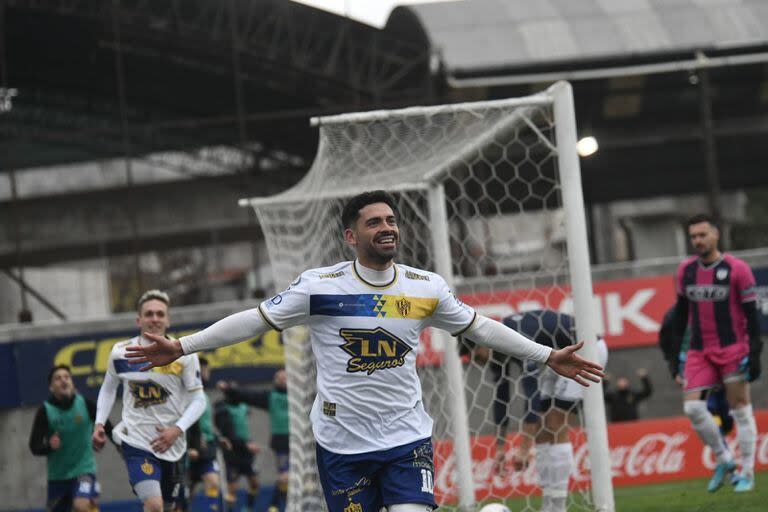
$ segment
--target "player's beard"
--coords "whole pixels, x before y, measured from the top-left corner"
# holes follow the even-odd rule
[[[385,235],[380,235],[371,240],[365,251],[367,256],[372,262],[383,265],[393,260],[397,254],[399,246],[399,235],[396,233],[390,233],[394,238],[394,246],[392,249],[382,250],[377,248],[376,244],[376,240],[381,238]]]
[[[709,260],[713,257],[716,250],[716,246],[712,247],[701,246],[697,247],[694,247],[700,259],[705,260]]]
[[[379,250],[372,246],[366,251],[368,257],[372,262],[383,265],[392,261],[395,257],[397,253],[397,245],[395,245],[394,249],[390,250],[384,251]]]

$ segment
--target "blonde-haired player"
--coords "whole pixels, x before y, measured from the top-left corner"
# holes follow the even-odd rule
[[[168,295],[158,290],[150,290],[142,295],[138,302],[137,324],[142,334],[126,341],[116,343],[111,351],[104,380],[99,393],[93,439],[94,448],[99,449],[105,444],[107,437],[104,426],[113,406],[119,384],[123,384],[122,426],[112,434],[119,439],[133,489],[143,504],[145,512],[159,512],[171,509],[180,497],[184,486],[186,441],[185,432],[202,414],[206,406],[201,379],[199,362],[196,354],[184,356],[171,364],[155,368],[150,372],[140,372],[141,365],[132,362],[126,358],[126,348],[130,345],[145,345],[150,342],[143,336],[147,333],[164,338],[170,325]]]

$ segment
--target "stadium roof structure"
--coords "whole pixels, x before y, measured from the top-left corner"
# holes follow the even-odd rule
[[[719,185],[723,190],[768,185],[768,175],[764,171],[764,145],[768,124],[768,1],[758,0],[465,0],[398,7],[391,16],[390,24],[404,11],[415,14],[424,27],[427,39],[441,58],[448,99],[455,101],[523,96],[542,89],[558,79],[573,81],[579,134],[596,136],[601,147],[597,154],[582,160],[582,175],[587,203],[663,195],[713,193],[715,179],[707,176],[707,169],[720,168]]]
[[[0,86],[17,89],[12,111],[0,114],[0,170],[98,159],[223,144],[245,145],[245,141],[259,141],[266,156],[276,151],[312,159],[317,137],[306,121],[312,115],[343,112],[372,103],[407,102],[409,98],[420,97],[429,85],[427,48],[423,41],[413,41],[340,16],[285,0],[6,0],[0,6]]]
[[[700,50],[725,51],[764,46],[768,43],[768,3],[762,0],[465,0],[458,2],[432,3],[406,7],[416,13],[423,25],[432,45],[439,50],[449,74],[457,77],[516,71],[526,73],[539,69],[555,68],[582,69],[616,64],[622,62],[634,64],[651,60],[667,59]]]
[[[755,0],[469,0],[397,7],[382,30],[288,0],[5,0],[0,3],[0,86],[19,89],[11,110],[0,114],[0,218],[23,219],[24,228],[0,233],[0,268],[146,250],[209,244],[214,232],[221,243],[261,236],[235,201],[238,197],[271,195],[286,189],[303,177],[316,152],[318,135],[308,118],[346,112],[527,96],[560,79],[573,79],[579,132],[596,136],[601,150],[581,163],[587,204],[658,195],[705,192],[706,133],[701,110],[708,103],[723,189],[768,185],[764,153],[768,119],[768,1]],[[124,158],[133,182],[114,180],[99,188],[78,190],[50,185],[42,195],[11,198],[4,186],[11,171],[50,165],[70,182],[75,182],[73,164]],[[91,222],[127,202],[134,221]],[[155,205],[185,203],[195,213],[182,216],[163,208],[131,208],[138,200]],[[142,168],[159,167],[173,179],[141,182]],[[702,102],[703,81],[710,83],[709,102]]]
[[[6,0],[0,2],[0,89],[16,88],[11,110],[0,112],[0,218],[9,220],[7,229],[0,232],[0,268],[209,244],[213,233],[220,243],[257,239],[261,234],[235,200],[242,195],[271,195],[298,181],[309,166],[317,147],[317,132],[309,125],[309,117],[390,105],[400,106],[423,101],[432,87],[429,49],[415,16],[401,18],[399,34],[286,0]],[[181,217],[170,205],[184,203],[189,211]]]

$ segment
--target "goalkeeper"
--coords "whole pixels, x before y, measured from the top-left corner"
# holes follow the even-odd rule
[[[464,343],[473,350],[473,358],[480,363],[487,362],[495,384],[494,421],[498,428],[497,437],[496,466],[500,473],[504,472],[506,437],[509,420],[508,407],[511,400],[510,387],[511,363],[517,364],[522,371],[520,381],[526,400],[526,414],[522,419],[520,442],[512,457],[512,464],[515,470],[526,469],[535,441],[535,461],[542,493],[542,512],[565,512],[569,478],[573,470],[574,462],[573,449],[568,436],[570,412],[574,412],[582,396],[582,389],[573,381],[563,377],[533,361],[519,362],[499,353],[491,353],[484,347],[474,347],[472,342]],[[544,346],[561,349],[573,345],[575,340],[573,316],[546,309],[541,309],[513,315],[502,319],[505,325]],[[599,363],[604,366],[608,356],[607,347],[603,339],[597,341]]]
[[[690,330],[686,328],[682,338],[678,334],[676,326],[675,308],[674,306],[668,310],[663,319],[659,334],[659,346],[668,365],[672,379],[679,385],[683,387],[683,378],[686,356],[690,342]],[[726,395],[725,388],[720,385],[703,391],[702,396],[706,398],[707,408],[714,418],[723,437],[727,435],[734,429],[734,421]]]
[[[265,301],[257,308],[234,314],[197,333],[174,341],[147,334],[156,343],[131,347],[132,358],[149,368],[166,365],[183,355],[237,343],[273,329],[279,331],[302,323],[308,326],[317,368],[317,392],[310,416],[316,444],[318,471],[330,512],[361,511],[420,512],[434,507],[434,472],[431,436],[433,422],[423,407],[420,382],[416,372],[416,356],[421,330],[432,326],[520,359],[538,361],[585,386],[602,378],[602,366],[577,356],[581,343],[557,350],[535,343],[501,323],[477,314],[454,295],[442,277],[434,273],[394,263],[400,239],[397,208],[393,197],[385,191],[359,193],[348,201],[341,214],[344,241],[355,251],[357,259],[303,272],[286,290]]]

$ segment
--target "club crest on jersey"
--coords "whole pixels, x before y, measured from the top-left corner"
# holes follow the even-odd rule
[[[395,368],[405,365],[405,356],[411,351],[411,347],[401,339],[381,327],[371,330],[361,329],[340,329],[339,334],[347,342],[340,347],[352,357],[348,360],[346,371],[351,373],[366,372],[370,376],[374,371]]]
[[[401,317],[407,317],[411,309],[411,302],[404,298],[396,300],[396,306],[399,313]]]
[[[164,387],[152,381],[132,381],[128,383],[130,391],[134,399],[134,408],[144,408],[165,403],[168,399],[170,394]]]
[[[726,279],[728,275],[728,269],[726,268],[721,268],[716,271],[716,278],[721,281]]]

